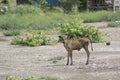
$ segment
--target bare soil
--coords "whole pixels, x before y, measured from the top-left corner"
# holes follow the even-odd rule
[[[90,63],[87,65],[85,65],[86,59],[87,59],[86,54],[84,50],[79,51],[74,51],[73,54],[73,65],[65,65],[67,60],[66,59],[67,52],[66,51],[62,43],[59,43],[55,45],[43,46],[33,47],[19,46],[15,46],[10,44],[10,41],[6,41],[0,42],[0,80],[5,80],[6,75],[8,75],[8,74],[16,76],[20,78],[31,76],[39,77],[42,76],[54,76],[59,78],[63,80],[120,80],[120,34],[120,28],[104,28],[103,30],[111,35],[112,35],[112,39],[111,39],[107,41],[111,41],[111,45],[110,46],[106,46],[105,43],[93,43],[94,50],[93,53],[90,49],[91,54],[90,57]],[[60,56],[66,57],[64,59],[60,60],[56,63],[52,63],[54,62],[49,59]]]

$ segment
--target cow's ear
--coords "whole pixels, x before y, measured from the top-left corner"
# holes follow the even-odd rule
[[[57,36],[61,39],[63,39],[63,37],[61,36]]]

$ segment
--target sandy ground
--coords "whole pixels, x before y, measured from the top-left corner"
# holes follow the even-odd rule
[[[93,53],[90,49],[91,54],[90,59],[90,63],[87,65],[85,65],[86,59],[86,54],[84,50],[79,51],[74,51],[73,54],[73,63],[72,67],[71,65],[66,66],[66,57],[67,53],[62,44],[63,43],[59,43],[55,45],[44,46],[32,47],[27,47],[10,45],[10,41],[0,42],[0,80],[5,80],[6,75],[8,75],[8,74],[16,76],[20,78],[31,76],[39,77],[42,76],[54,76],[59,78],[63,80],[120,80],[120,35],[119,37],[120,32],[120,28],[114,29],[116,28],[104,28],[106,29],[101,29],[108,33],[112,35],[112,39],[108,41],[111,41],[111,45],[110,46],[106,46],[105,43],[94,43],[93,45],[94,49]],[[49,59],[56,57],[60,57],[59,56],[65,57],[64,59],[60,60],[56,63],[52,63],[54,62]]]

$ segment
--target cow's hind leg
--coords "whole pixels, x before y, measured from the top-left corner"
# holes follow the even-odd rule
[[[87,58],[86,65],[89,64],[89,59],[90,53],[88,49],[88,46],[84,46],[84,48],[87,54]]]

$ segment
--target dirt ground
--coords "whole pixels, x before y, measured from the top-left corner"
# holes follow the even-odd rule
[[[112,35],[112,39],[111,39],[107,41],[111,41],[111,45],[110,46],[106,46],[105,43],[94,43],[93,45],[94,49],[93,53],[90,49],[91,54],[90,57],[90,63],[87,65],[85,65],[86,59],[87,59],[86,54],[84,50],[79,51],[74,51],[73,54],[73,65],[65,65],[67,60],[66,61],[66,57],[67,53],[62,44],[63,43],[59,43],[55,45],[43,46],[34,47],[18,46],[10,45],[10,41],[8,41],[0,42],[0,80],[5,80],[6,75],[8,75],[8,74],[16,76],[20,78],[31,76],[39,77],[42,76],[52,76],[57,77],[63,80],[120,80],[120,28],[105,28],[101,30],[103,30],[111,35]],[[52,63],[54,62],[49,59],[60,56],[65,57],[64,59],[60,60],[56,63]]]

